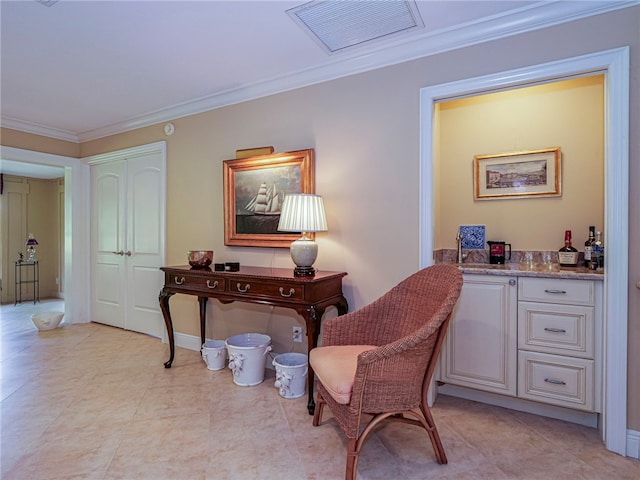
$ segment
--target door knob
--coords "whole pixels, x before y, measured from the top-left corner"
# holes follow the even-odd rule
[[[131,256],[132,254],[133,253],[129,250],[123,254],[127,255],[125,256]]]
[[[125,251],[121,250],[117,252],[116,251],[112,251],[113,254],[120,255],[124,255],[124,252]]]

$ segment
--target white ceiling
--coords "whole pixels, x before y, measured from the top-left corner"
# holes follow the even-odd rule
[[[327,53],[287,15],[286,10],[306,2],[265,0],[247,1],[136,1],[60,0],[49,8],[33,0],[1,0],[0,4],[1,38],[0,114],[2,126],[76,142],[81,142],[223,106],[465,46],[637,4],[638,0],[626,1],[453,1],[417,0],[417,4],[425,27],[403,35],[331,54]]]

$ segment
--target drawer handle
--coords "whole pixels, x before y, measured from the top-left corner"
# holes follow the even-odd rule
[[[546,293],[555,294],[566,294],[567,292],[563,290],[553,289],[546,289],[544,290]]]
[[[213,289],[217,288],[218,286],[218,280],[214,281],[213,285],[210,284],[210,280],[207,280],[206,284],[208,288]]]
[[[558,333],[566,333],[566,331],[565,329],[549,327],[545,327],[544,330],[549,332]]]
[[[559,385],[566,385],[566,382],[559,380],[547,378],[545,378],[544,381],[548,383]]]
[[[247,283],[244,288],[244,289],[242,288],[240,283],[237,283],[237,290],[242,293],[244,293],[248,292],[250,288],[250,284]]]
[[[178,285],[182,285],[184,283],[185,279],[183,276],[180,280],[176,275],[175,279],[175,283]]]
[[[295,293],[295,289],[294,288],[290,288],[289,293],[287,294],[284,293],[284,288],[280,286],[279,291],[281,295],[281,296],[286,298],[290,297]]]

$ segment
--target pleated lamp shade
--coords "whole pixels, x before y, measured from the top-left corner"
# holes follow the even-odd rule
[[[303,237],[291,243],[290,252],[292,259],[296,265],[294,276],[312,276],[316,274],[313,265],[317,257],[318,247],[315,241],[308,237],[306,233],[313,232],[328,231],[322,197],[312,194],[290,194],[285,197],[282,208],[278,227],[278,231],[295,232],[301,232]]]

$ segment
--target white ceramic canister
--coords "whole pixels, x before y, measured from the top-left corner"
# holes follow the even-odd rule
[[[233,380],[236,385],[243,386],[252,386],[260,384],[264,379],[265,368],[268,354],[271,350],[271,338],[267,335],[252,333],[246,333],[228,337],[225,342],[227,347],[229,358],[229,367],[233,373]]]
[[[304,395],[308,371],[308,358],[306,354],[291,352],[277,355],[272,362],[276,370],[276,378],[274,386],[279,389],[280,396],[290,399],[298,398]]]
[[[227,356],[227,351],[225,341],[221,340],[206,340],[201,349],[202,356],[209,370],[219,370],[225,367]]]

